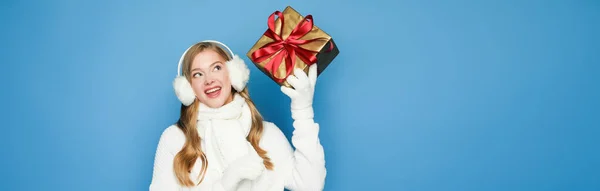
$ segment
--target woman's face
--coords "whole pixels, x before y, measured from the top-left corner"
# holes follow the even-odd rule
[[[191,70],[191,85],[198,100],[209,107],[214,108],[220,107],[232,101],[231,90],[232,89],[228,71],[226,67],[226,59],[213,50],[204,50],[196,55],[192,61]]]

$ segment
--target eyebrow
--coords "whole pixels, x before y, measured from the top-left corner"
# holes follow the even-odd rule
[[[223,63],[220,61],[216,61],[212,63],[208,68],[210,68],[214,65],[218,63]],[[200,68],[195,68],[190,71],[193,72],[196,70],[201,70],[202,72],[202,69]]]

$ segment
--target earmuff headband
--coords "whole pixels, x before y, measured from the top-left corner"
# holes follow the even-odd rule
[[[233,58],[234,54],[230,48],[223,43],[215,40],[205,40],[200,42],[206,42],[215,43],[225,48],[228,52],[231,58]],[[178,65],[177,76],[178,76],[182,75],[181,71],[182,63],[183,65],[183,60],[186,54],[192,46],[190,46],[182,55],[179,61]]]

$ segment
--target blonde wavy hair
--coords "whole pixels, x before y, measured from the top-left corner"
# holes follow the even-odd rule
[[[184,146],[177,154],[174,159],[174,171],[179,183],[184,186],[195,186],[190,176],[193,166],[198,157],[202,162],[202,167],[198,177],[200,180],[198,184],[202,182],[206,173],[208,162],[207,158],[201,147],[201,139],[198,134],[196,126],[197,124],[197,113],[200,101],[196,100],[193,104],[185,107],[182,103],[180,117],[176,125],[182,130],[185,135],[186,139]],[[273,165],[265,150],[259,147],[259,143],[262,136],[263,128],[263,119],[249,95],[247,87],[243,91],[237,92],[232,87],[232,94],[237,93],[243,97],[251,110],[252,124],[249,134],[246,139],[248,140],[263,160],[266,168],[272,171]],[[230,60],[231,58],[221,47],[209,42],[201,42],[192,46],[184,57],[182,69],[184,75],[190,82],[191,78],[190,72],[193,58],[202,51],[211,50],[216,52],[221,56]]]

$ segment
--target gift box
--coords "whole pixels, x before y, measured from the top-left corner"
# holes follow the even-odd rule
[[[313,24],[313,19],[311,14],[304,17],[291,7],[287,6],[283,12],[276,11],[269,16],[267,24],[268,28],[248,52],[247,55],[254,65],[278,84],[288,87],[292,87],[284,80],[290,75],[293,75],[294,68],[300,68],[307,74],[310,65],[317,64],[317,74],[320,75],[339,53],[339,51],[331,36],[321,29]]]

